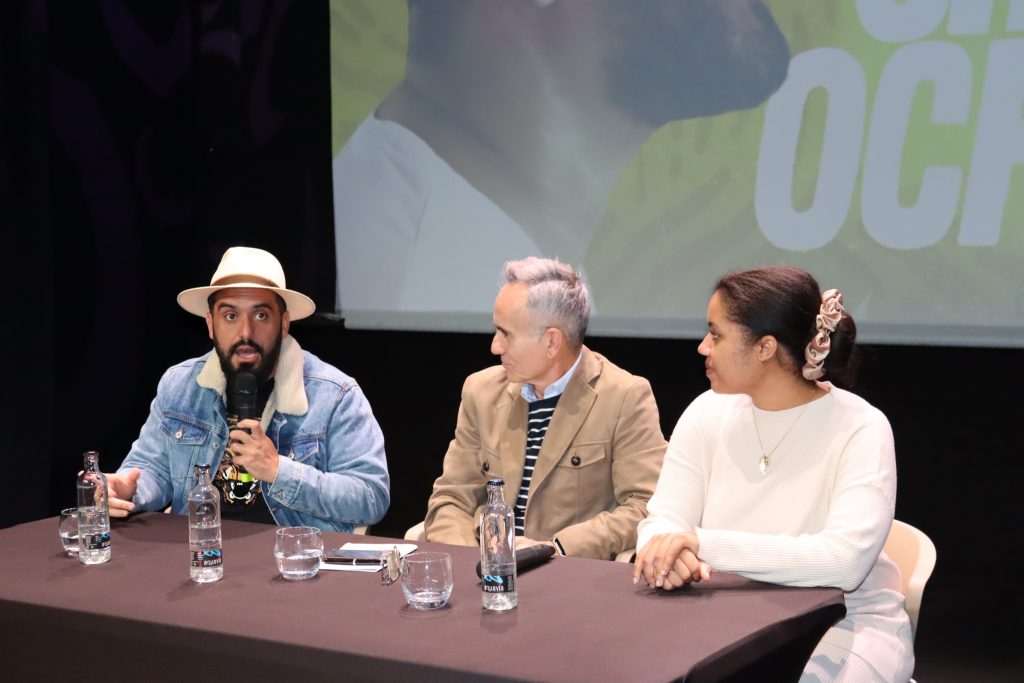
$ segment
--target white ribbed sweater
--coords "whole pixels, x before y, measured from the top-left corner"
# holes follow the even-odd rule
[[[705,393],[694,400],[681,417],[671,437],[656,491],[648,505],[648,517],[639,526],[638,548],[658,534],[693,529],[700,540],[699,556],[716,570],[734,572],[758,580],[793,586],[835,586],[845,590],[848,614],[821,641],[854,653],[868,662],[884,680],[904,680],[913,667],[912,639],[901,593],[899,572],[881,551],[893,518],[896,489],[895,453],[891,429],[885,415],[857,396],[822,382],[829,393],[807,405],[783,411],[763,411],[753,408],[750,396]],[[773,454],[766,475],[757,465],[763,453],[757,433],[765,450]]]

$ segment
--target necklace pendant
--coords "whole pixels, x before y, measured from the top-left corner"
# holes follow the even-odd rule
[[[770,465],[770,458],[766,455],[762,455],[759,461],[758,465],[760,470],[763,475],[766,475],[768,469]]]

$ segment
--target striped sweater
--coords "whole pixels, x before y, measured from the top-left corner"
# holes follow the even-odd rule
[[[514,508],[515,520],[515,534],[523,537],[525,528],[525,513],[528,499],[532,476],[542,444],[561,394],[529,403],[528,416],[528,426],[526,442],[525,457],[522,480]]]

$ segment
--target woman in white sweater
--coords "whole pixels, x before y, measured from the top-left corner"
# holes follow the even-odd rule
[[[896,566],[881,552],[893,518],[896,489],[895,455],[891,429],[884,415],[861,398],[836,386],[849,384],[857,330],[836,289],[821,294],[818,284],[808,272],[788,266],[770,266],[725,275],[717,284],[708,308],[708,332],[699,347],[712,388],[688,406],[673,432],[655,494],[648,504],[648,518],[640,523],[634,582],[644,581],[653,588],[669,590],[710,577],[711,567],[759,580],[793,586],[836,586],[846,592],[847,616],[828,631],[812,654],[801,681],[908,681],[913,669],[912,636]]]

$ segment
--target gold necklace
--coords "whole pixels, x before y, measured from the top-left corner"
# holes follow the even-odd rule
[[[758,466],[763,476],[766,475],[771,462],[771,458],[798,422],[812,401],[808,401],[803,407],[800,412],[792,423],[770,452],[765,451],[759,432],[756,415],[752,401],[751,406],[752,419],[755,427],[755,432],[762,455],[758,462]]]

